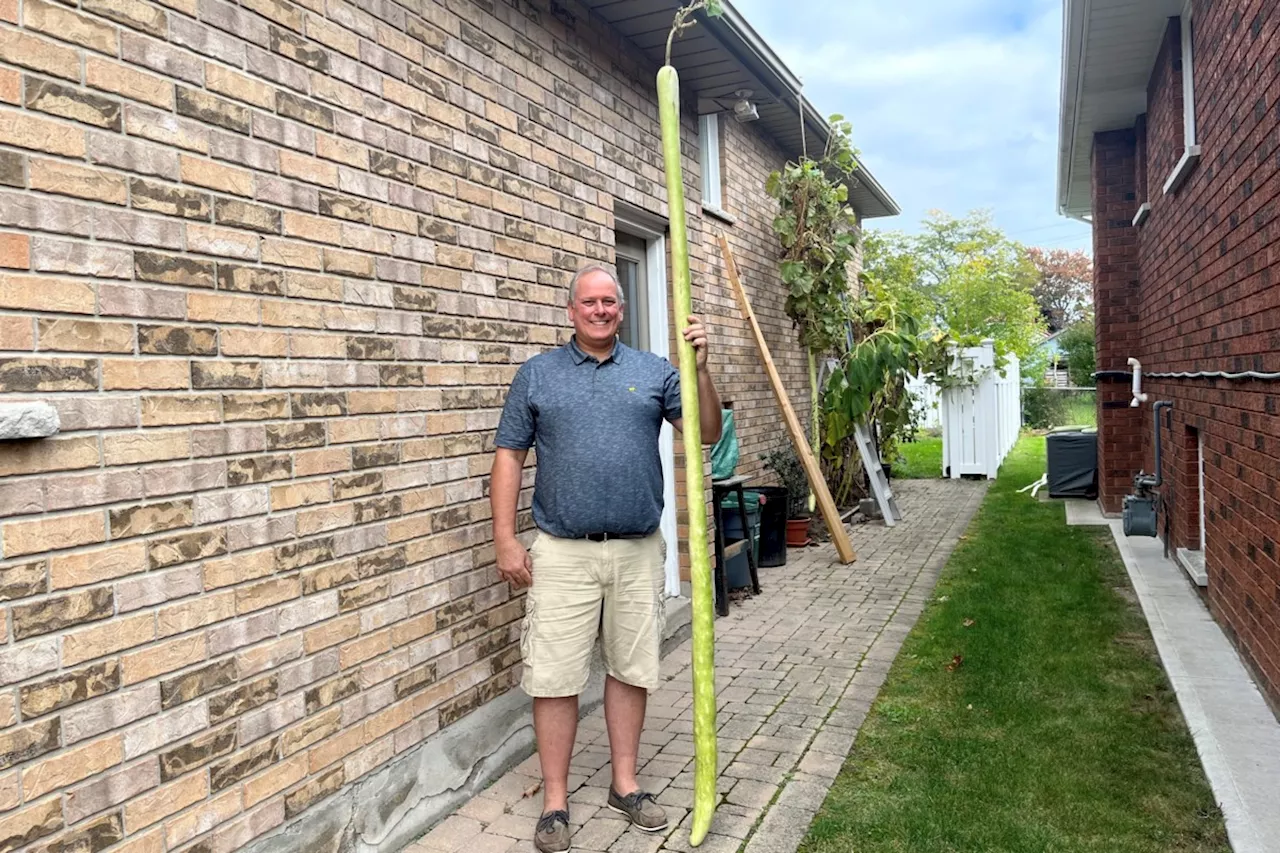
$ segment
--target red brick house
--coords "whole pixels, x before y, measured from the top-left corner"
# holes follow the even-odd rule
[[[567,281],[586,262],[615,263],[628,291],[628,343],[666,355],[669,341],[665,188],[653,78],[675,3],[595,0],[0,0],[0,404],[57,412],[60,429],[0,412],[0,850],[394,851],[526,753],[533,744],[526,701],[516,685],[523,600],[495,575],[487,491],[493,436],[506,389],[521,362],[567,338]],[[806,400],[806,361],[784,312],[766,176],[801,151],[801,115],[811,149],[828,131],[790,72],[731,7],[723,18],[687,33],[674,52],[684,81],[683,144],[695,303],[714,331],[719,388],[736,403],[744,469],[759,472],[759,454],[785,439],[754,345],[723,274],[716,234],[725,233],[793,399]],[[861,217],[896,215],[895,203],[865,170],[852,199]],[[668,433],[669,537],[677,534],[678,462]],[[672,547],[667,591],[681,604],[681,569]]]
[[[1164,450],[1160,535],[1207,594],[1207,601],[1274,704],[1280,701],[1280,406],[1280,218],[1280,10],[1272,0],[1066,0],[1058,200],[1061,213],[1093,223],[1097,321],[1100,497],[1104,510],[1117,512],[1139,469],[1154,470],[1152,403],[1172,401],[1169,419],[1160,423]],[[1132,409],[1128,359],[1140,360],[1147,402]]]

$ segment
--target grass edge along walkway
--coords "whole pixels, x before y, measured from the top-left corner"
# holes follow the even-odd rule
[[[942,477],[942,438],[923,435],[910,442],[904,442],[898,446],[899,457],[892,465],[894,479],[937,479]]]
[[[800,853],[976,851],[1094,851],[1112,853],[1230,851],[1223,822],[1114,543],[1105,530],[1066,527],[1062,506],[1015,493],[1044,470],[1044,438],[1025,436],[1011,454],[941,576],[933,596],[901,650],[847,760],[801,846]]]

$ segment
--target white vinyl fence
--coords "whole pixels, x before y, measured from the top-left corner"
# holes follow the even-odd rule
[[[1021,426],[1020,371],[1017,357],[1009,354],[1002,370],[997,369],[994,342],[987,339],[981,346],[956,349],[954,375],[967,377],[967,381],[941,390],[920,379],[909,381],[908,387],[925,416],[923,426],[941,427],[943,442],[942,476],[956,479],[969,475],[995,479],[1000,466],[1018,439]]]
[[[923,429],[940,429],[942,425],[941,414],[941,401],[939,392],[937,387],[922,377],[909,377],[906,384],[907,390],[913,400],[913,409],[916,413],[918,426]]]

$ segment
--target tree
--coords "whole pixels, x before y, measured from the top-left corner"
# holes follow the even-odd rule
[[[1025,362],[1044,339],[1044,327],[1037,303],[1017,270],[1011,270],[990,259],[980,257],[967,261],[953,270],[939,288],[939,308],[945,328],[963,344],[972,345],[986,338],[994,339],[998,353],[1002,356],[1012,353]]]
[[[1066,328],[1058,338],[1058,342],[1065,355],[1068,374],[1072,385],[1083,387],[1091,387],[1094,383],[1093,377],[1096,367],[1094,318],[1090,315]]]
[[[862,270],[904,311],[930,325],[936,324],[935,300],[929,296],[921,285],[922,273],[919,259],[913,247],[914,238],[899,231],[877,231],[869,230],[864,232],[862,245],[863,257]]]
[[[914,240],[922,277],[921,285],[926,292],[935,291],[961,267],[970,262],[981,259],[989,260],[991,268],[1017,272],[1015,277],[1031,282],[1034,271],[1025,263],[1020,246],[1007,238],[993,222],[989,211],[982,210],[972,211],[964,217],[958,218],[934,209],[928,213],[922,223],[922,231]]]
[[[1051,331],[1056,332],[1081,321],[1092,304],[1092,261],[1085,251],[1076,250],[1028,248],[1027,255],[1037,272],[1037,280],[1032,292]]]
[[[987,211],[974,211],[960,218],[935,210],[926,217],[918,234],[907,235],[901,232],[869,232],[865,238],[864,268],[895,300],[904,311],[918,318],[926,334],[942,330],[962,345],[973,345],[987,337],[994,339],[1001,356],[1012,352],[1025,361],[1043,338],[1044,323],[1032,291],[1038,275],[1024,248],[997,229]]]

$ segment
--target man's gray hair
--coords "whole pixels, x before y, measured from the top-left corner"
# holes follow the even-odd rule
[[[585,277],[593,273],[604,273],[613,283],[616,289],[619,306],[625,306],[625,294],[623,288],[614,272],[607,267],[599,264],[592,264],[582,268],[575,273],[571,280],[569,288],[569,305],[576,303],[576,295],[579,282]]]

